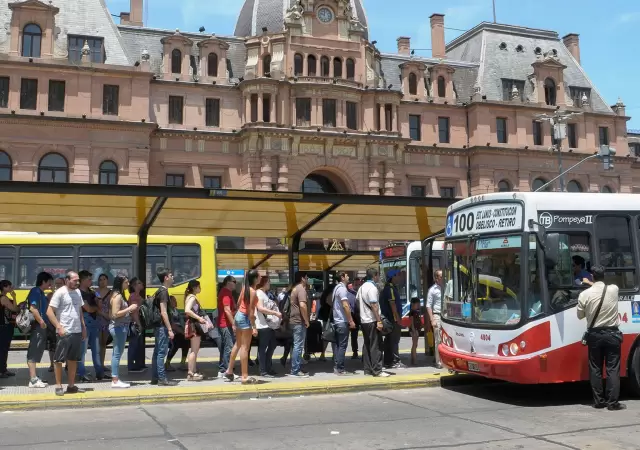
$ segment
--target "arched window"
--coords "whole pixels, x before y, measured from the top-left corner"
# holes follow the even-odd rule
[[[413,72],[409,74],[408,82],[409,84],[409,94],[412,95],[417,95],[417,76]]]
[[[207,60],[207,73],[209,77],[217,77],[218,75],[218,56],[217,54],[212,52],[213,53],[209,53]]]
[[[336,57],[333,62],[334,68],[334,78],[342,78],[342,61],[340,58]]]
[[[550,78],[547,78],[544,83],[545,101],[547,105],[554,106],[556,105],[556,84],[554,80]]]
[[[0,181],[10,181],[12,178],[12,163],[11,159],[7,153],[0,151]]]
[[[355,61],[350,58],[346,60],[346,69],[347,79],[352,81],[355,80]]]
[[[446,85],[445,80],[443,76],[439,76],[437,80],[437,85],[438,97],[443,98],[446,96]]]
[[[263,76],[268,77],[270,77],[271,67],[271,55],[268,54],[263,57]]]
[[[22,47],[22,56],[26,57],[30,57],[39,58],[41,55],[41,47],[42,33],[41,28],[37,25],[32,23],[25,26],[23,30]]]
[[[68,183],[68,164],[65,158],[61,155],[57,153],[49,153],[40,160],[38,168],[38,181],[41,182]]]
[[[300,54],[296,53],[294,56],[294,75],[297,76],[302,76],[303,74],[303,56]]]
[[[326,56],[322,56],[321,59],[321,76],[324,77],[329,77],[330,73],[330,61],[328,57]]]
[[[174,49],[171,54],[171,70],[173,74],[180,74],[181,72],[182,60],[182,54],[180,50],[178,49]]]
[[[498,184],[498,191],[501,192],[510,192],[512,189],[510,184],[509,181],[505,180],[501,180]]]
[[[339,193],[337,189],[333,183],[326,177],[322,175],[316,174],[311,174],[305,178],[302,185],[302,193],[316,193],[335,194]]]
[[[567,192],[577,193],[578,192],[583,192],[583,190],[581,185],[578,181],[572,180],[567,184]]]
[[[116,163],[112,161],[108,160],[101,163],[99,169],[99,184],[108,185],[118,185],[118,167]]]
[[[536,191],[546,184],[547,182],[545,179],[541,178],[537,178],[533,180],[533,182],[531,188],[532,191]],[[542,191],[549,191],[551,187],[547,187]]]
[[[308,70],[307,68],[308,76],[316,76],[317,72],[317,60],[315,56],[310,54],[307,58]]]
[[[601,192],[604,193],[614,193],[614,190],[610,187],[606,185],[604,185],[603,187],[602,185]]]

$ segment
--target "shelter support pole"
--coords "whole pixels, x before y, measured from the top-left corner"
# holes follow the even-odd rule
[[[157,218],[167,200],[167,197],[157,197],[147,214],[137,233],[138,242],[137,245],[137,275],[146,285],[148,278],[146,272],[148,234],[150,229]],[[154,277],[152,273],[150,277]]]
[[[261,259],[251,267],[251,270],[253,270],[257,269],[263,264],[269,260],[273,255],[274,254],[267,254],[266,256]]]

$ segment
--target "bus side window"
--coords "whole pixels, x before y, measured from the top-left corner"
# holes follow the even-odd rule
[[[147,287],[160,287],[160,282],[157,276],[157,270],[168,267],[173,270],[168,264],[168,254],[166,245],[149,245],[147,252],[146,271],[145,278]],[[139,278],[144,274],[138,274]]]
[[[173,272],[175,285],[181,284],[193,279],[200,277],[201,273],[200,263],[201,257],[200,245],[171,245],[171,262],[170,267]]]
[[[14,277],[14,268],[15,248],[11,246],[0,246],[0,280],[7,280],[11,281],[14,286],[18,285],[17,281]]]
[[[68,271],[74,269],[74,248],[71,246],[30,245],[20,247],[19,268],[19,287],[34,287],[38,273],[43,272],[48,272],[56,278],[65,276]]]
[[[599,264],[605,267],[605,282],[609,284],[615,284],[621,289],[633,289],[636,285],[636,275],[634,252],[631,236],[630,219],[624,216],[598,216],[596,220],[597,230]]]
[[[588,287],[588,285],[579,285],[576,281],[582,275],[580,271],[586,271],[588,266],[592,264],[592,254],[589,234],[584,232],[576,233],[564,233],[560,235],[560,243],[558,264],[552,268],[547,268],[547,280],[549,288],[549,295],[551,307],[555,312],[577,304],[578,297],[581,291]],[[574,266],[574,261],[578,261],[582,263],[581,270]]]
[[[129,245],[110,245],[84,245],[79,248],[79,270],[87,270],[93,274],[92,284],[97,287],[99,277],[103,274],[107,275],[110,286],[116,277],[120,275],[132,278],[133,268],[133,246]]]

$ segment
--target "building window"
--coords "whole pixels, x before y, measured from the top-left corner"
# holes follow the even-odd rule
[[[599,127],[599,141],[600,145],[609,145],[610,142],[609,139],[608,127]]]
[[[443,76],[439,76],[437,79],[437,87],[438,97],[443,98],[446,96],[446,85],[445,80]]]
[[[173,74],[180,74],[181,72],[182,60],[182,52],[178,49],[173,49],[172,53],[171,54],[171,70]]]
[[[416,185],[412,185],[411,188],[411,196],[414,197],[426,197],[426,187],[424,186]]]
[[[544,83],[545,101],[546,105],[555,106],[556,104],[556,84],[554,80],[550,78],[546,78]]]
[[[169,96],[169,124],[183,124],[183,112],[184,98],[181,96]]]
[[[629,146],[629,154],[633,157],[640,157],[640,144],[634,143],[630,143]]]
[[[409,124],[410,138],[414,141],[421,141],[421,115],[409,115]]]
[[[393,123],[393,105],[391,104],[386,104],[384,110],[385,115],[385,119],[386,131],[392,131]]]
[[[532,125],[533,127],[533,144],[538,146],[543,145],[543,132],[542,123],[538,121],[533,121]]]
[[[320,63],[321,67],[321,76],[324,77],[329,77],[330,75],[330,61],[328,57],[326,56],[322,56],[321,59]]]
[[[450,126],[448,117],[438,117],[439,140],[440,143],[450,143]]]
[[[506,180],[501,180],[498,184],[498,191],[501,192],[510,192],[512,189],[510,183]]]
[[[567,135],[569,148],[578,148],[577,133],[577,125],[575,124],[567,124]]]
[[[297,76],[302,76],[303,74],[303,57],[301,54],[297,53],[294,56],[294,75]]]
[[[440,187],[440,197],[443,198],[447,198],[451,199],[455,198],[455,188],[453,187]]]
[[[184,187],[184,175],[180,174],[166,174],[165,183],[166,187]]]
[[[7,153],[0,151],[0,181],[10,181],[12,178],[12,163],[11,159]]]
[[[217,77],[218,75],[218,56],[217,54],[212,52],[208,54],[207,61],[207,72],[209,77]]]
[[[49,80],[48,107],[48,111],[64,111],[65,97],[65,81],[55,80]]]
[[[579,87],[569,87],[570,94],[574,107],[582,107],[590,103],[590,97],[591,89],[587,88]],[[586,98],[586,103],[584,101]]]
[[[23,78],[21,81],[20,104],[20,109],[35,110],[37,107],[38,79],[29,79]]]
[[[203,181],[203,187],[207,189],[220,189],[222,186],[222,177],[220,176],[204,176]]]
[[[309,76],[316,76],[317,70],[317,60],[315,56],[310,54],[307,58],[307,62],[308,68],[307,67],[308,75]]]
[[[32,23],[26,25],[23,30],[22,47],[22,56],[27,57],[40,58],[41,54],[41,50],[42,30],[38,25]]]
[[[349,58],[346,61],[346,69],[347,79],[352,81],[355,80],[355,62],[353,59]]]
[[[417,95],[417,78],[416,74],[412,72],[413,73],[410,73],[408,78],[409,90],[409,94],[412,95]]]
[[[582,186],[581,185],[578,181],[572,180],[567,184],[567,192],[576,193],[583,192]]]
[[[258,95],[256,94],[252,94],[250,98],[250,105],[251,109],[250,114],[251,114],[250,118],[250,122],[257,122],[258,120]]]
[[[346,124],[347,128],[353,130],[357,130],[358,128],[357,120],[358,116],[357,112],[358,104],[354,102],[346,101]]]
[[[270,54],[268,54],[263,57],[263,76],[268,77],[272,76],[271,75],[271,63],[272,59]]]
[[[220,126],[220,100],[216,99],[208,98],[205,104],[205,126],[218,127]]]
[[[10,80],[9,77],[0,77],[0,108],[8,108],[9,90],[9,84]]]
[[[334,70],[334,78],[342,78],[342,61],[340,58],[336,57],[333,62]]]
[[[108,160],[101,163],[99,169],[99,184],[106,185],[118,185],[118,167],[116,163],[112,161]]]
[[[268,94],[264,94],[263,97],[262,111],[263,115],[263,122],[267,123],[271,122],[271,96]]]
[[[336,127],[336,99],[323,99],[323,125],[326,127]]]
[[[533,180],[531,187],[532,191],[534,192],[536,191],[546,184],[547,182],[545,179],[541,178],[537,178]],[[543,191],[548,192],[550,189],[550,185],[543,190]]]
[[[108,115],[118,115],[119,109],[119,85],[104,85],[103,90],[103,114]]]
[[[614,193],[614,190],[608,186],[607,185],[603,185],[605,186],[602,186],[601,191],[603,193]]]
[[[515,87],[518,91],[518,97],[520,101],[524,101],[525,82],[521,80],[506,79],[502,79],[502,85],[503,101],[512,101],[514,92],[513,88]]]
[[[311,98],[296,98],[296,125],[299,126],[306,127],[310,126],[311,118]]]
[[[93,63],[105,63],[105,55],[103,49],[103,38],[83,36],[69,36],[68,38],[68,57],[69,61],[78,63],[81,62],[82,56],[82,49],[85,43],[86,42],[90,50],[90,61]]]
[[[508,142],[507,125],[507,119],[505,118],[497,118],[496,121],[496,129],[497,139],[498,143],[504,144]]]
[[[57,153],[49,153],[40,160],[38,168],[38,182],[68,183],[68,164],[65,158],[61,155]]]

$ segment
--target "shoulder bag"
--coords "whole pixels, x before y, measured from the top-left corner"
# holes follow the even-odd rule
[[[333,323],[333,307],[332,305],[328,319],[324,321],[322,335],[323,340],[327,342],[335,343],[337,341],[336,336],[335,327]],[[332,302],[335,302],[334,296],[337,289],[337,285],[333,290],[332,297]]]
[[[582,343],[582,345],[586,346],[588,342],[587,340],[590,332],[592,330],[599,315],[608,286],[606,284],[602,295],[594,316],[589,326],[583,335],[581,343]]]

